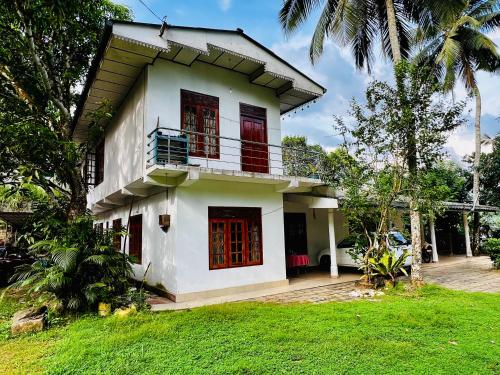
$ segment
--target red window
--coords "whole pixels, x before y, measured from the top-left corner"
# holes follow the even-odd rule
[[[102,182],[104,178],[104,140],[103,140],[96,146],[95,159],[95,173],[94,177],[95,183],[96,186]]]
[[[129,232],[129,255],[134,257],[137,264],[142,264],[142,215],[136,215],[130,217]]]
[[[262,246],[261,208],[212,207],[209,207],[209,269],[215,269],[255,265],[259,265],[263,263]]]
[[[189,155],[194,156],[214,158],[219,158],[219,98],[185,90],[181,90],[181,129],[187,131],[186,134],[188,138]]]
[[[122,225],[120,217],[119,219],[117,219],[113,220],[112,226],[113,232],[113,245],[116,250],[117,251],[121,251],[121,234],[119,233],[122,229]]]

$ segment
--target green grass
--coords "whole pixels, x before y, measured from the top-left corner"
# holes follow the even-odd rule
[[[248,303],[229,304],[195,309],[191,311],[157,313],[143,312],[125,320],[87,316],[41,333],[14,338],[7,335],[4,322],[0,321],[2,329],[0,340],[0,373],[101,374],[228,374],[294,373],[315,374],[349,373],[366,374],[371,373],[500,374],[500,295],[449,291],[435,286],[426,286],[421,292],[411,295],[399,292],[384,297],[379,301],[361,301],[313,305],[309,304],[283,305]],[[13,311],[15,302],[0,302],[1,320]]]

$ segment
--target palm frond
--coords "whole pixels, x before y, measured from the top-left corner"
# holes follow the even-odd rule
[[[346,0],[341,0],[339,5],[339,0],[328,0],[321,14],[312,37],[309,51],[310,59],[313,64],[317,61],[322,54],[325,40],[325,37],[330,36],[338,37],[338,40],[343,40],[342,35],[341,27],[344,9],[347,2]]]
[[[54,263],[60,267],[65,271],[69,271],[71,269],[75,267],[78,256],[80,252],[78,248],[72,247],[57,247],[52,249],[51,253]]]
[[[372,3],[361,1],[358,2],[351,2],[352,6],[347,9],[345,21],[346,38],[355,59],[355,64],[358,69],[366,68],[370,74],[373,57],[373,43],[378,31],[377,18]]]
[[[279,14],[279,18],[282,29],[287,33],[291,33],[306,20],[313,10],[320,6],[324,0],[285,0]]]

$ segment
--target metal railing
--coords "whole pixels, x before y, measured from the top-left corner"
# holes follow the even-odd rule
[[[148,134],[147,165],[186,165],[227,170],[233,170],[292,176],[298,176],[316,178],[320,178],[320,172],[324,154],[320,152],[300,147],[291,147],[258,142],[200,132],[163,127],[158,127]]]

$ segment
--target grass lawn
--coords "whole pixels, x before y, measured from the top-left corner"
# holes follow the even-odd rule
[[[87,316],[40,333],[13,338],[8,334],[10,314],[19,307],[17,300],[9,297],[0,302],[0,373],[100,374],[160,374],[171,373],[194,374],[225,374],[300,373],[309,374],[362,373],[500,374],[500,294],[489,294],[456,292],[433,286],[427,286],[417,294],[398,292],[385,296],[379,301],[340,302],[314,305],[310,304],[284,305],[249,303],[237,303],[195,309],[191,311],[157,313],[143,312],[124,320]]]

